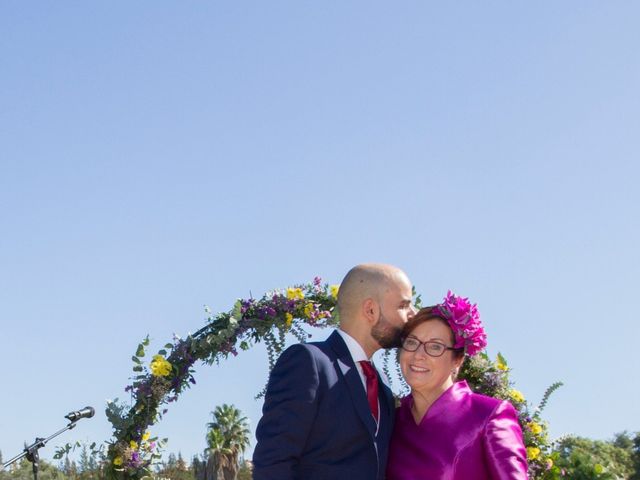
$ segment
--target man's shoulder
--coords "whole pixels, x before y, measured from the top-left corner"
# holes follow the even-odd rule
[[[319,341],[298,343],[290,346],[284,351],[290,355],[310,355],[315,358],[330,357],[332,358],[336,356],[331,346],[329,339],[325,339],[327,340]]]

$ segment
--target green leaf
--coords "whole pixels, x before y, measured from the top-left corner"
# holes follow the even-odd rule
[[[140,364],[142,363],[140,359],[138,357],[134,356],[131,357],[131,358],[133,362],[138,363],[136,364]]]
[[[498,362],[506,367],[508,366],[507,360],[505,358],[499,351],[497,354],[497,358]]]
[[[141,372],[143,371],[143,367],[141,365],[137,365],[133,367],[133,371],[136,372]]]
[[[172,349],[173,348],[173,344],[169,343],[165,344],[164,348],[168,349]]]
[[[137,348],[136,353],[135,355],[138,357],[143,357],[145,356],[145,352],[143,344],[139,344]]]
[[[242,304],[241,300],[237,300],[234,305],[234,307],[231,313],[231,317],[234,318],[238,320],[242,318],[242,312],[241,314]]]

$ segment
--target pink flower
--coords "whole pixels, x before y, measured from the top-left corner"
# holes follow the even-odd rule
[[[435,307],[438,312],[447,320],[455,336],[455,341],[454,348],[464,348],[467,355],[473,356],[484,349],[487,344],[486,335],[483,328],[478,310],[476,304],[471,304],[467,298],[457,296],[450,291],[448,291],[447,295],[442,303]]]

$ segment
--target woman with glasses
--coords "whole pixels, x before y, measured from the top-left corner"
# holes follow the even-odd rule
[[[422,309],[405,325],[399,359],[402,373],[412,393],[404,398],[396,412],[395,426],[390,446],[386,480],[416,480],[445,479],[450,480],[527,479],[526,452],[516,411],[509,402],[473,393],[464,381],[455,381],[466,354],[471,357],[485,348],[486,338],[476,306],[450,292],[442,304]]]

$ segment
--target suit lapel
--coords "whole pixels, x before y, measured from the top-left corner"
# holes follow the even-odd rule
[[[375,437],[376,429],[376,423],[371,413],[364,388],[358,371],[346,345],[337,330],[328,337],[327,341],[336,354],[336,369],[339,375],[342,375],[348,388],[352,401],[358,414],[372,437]]]

